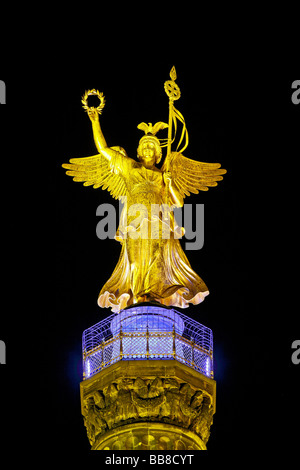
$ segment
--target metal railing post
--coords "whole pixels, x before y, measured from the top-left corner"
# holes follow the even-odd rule
[[[175,329],[175,323],[173,326],[173,334],[172,332],[173,340],[173,356],[175,360],[176,354],[176,349],[175,334],[176,336]]]
[[[104,338],[101,343],[101,369],[103,369],[105,365],[104,362],[104,347],[105,343]]]
[[[148,326],[147,324],[146,337],[146,357],[148,360],[149,356],[149,331]]]
[[[192,362],[192,366],[195,370],[194,354],[194,346],[195,344],[194,339],[193,337],[191,342],[192,352],[192,359],[191,364]]]
[[[123,356],[123,345],[122,341],[123,335],[122,330],[122,326],[121,324],[119,336],[120,342],[120,360],[122,360]]]

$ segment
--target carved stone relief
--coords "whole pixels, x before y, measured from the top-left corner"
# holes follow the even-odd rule
[[[208,440],[214,412],[212,404],[212,396],[203,390],[196,390],[187,383],[183,383],[173,378],[165,378],[143,379],[139,377],[135,379],[127,378],[119,378],[101,390],[94,391],[84,398],[83,407],[84,422],[91,445],[95,443],[96,439],[110,430],[122,426],[132,423],[145,422],[168,423],[189,430],[198,435],[205,444]],[[160,435],[157,439],[168,440],[167,436]],[[163,448],[163,443],[158,444]]]

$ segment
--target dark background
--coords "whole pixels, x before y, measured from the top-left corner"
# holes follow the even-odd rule
[[[195,46],[192,58],[182,59],[183,54],[161,54],[148,50],[138,51],[128,46],[105,57],[101,54],[92,60],[81,56],[71,62],[66,48],[63,63],[53,58],[35,65],[34,77],[26,75],[21,85],[18,77],[0,77],[7,82],[7,106],[1,109],[2,137],[5,153],[2,163],[4,185],[2,190],[3,242],[2,268],[4,275],[0,339],[7,344],[7,365],[0,368],[2,420],[7,449],[17,444],[28,449],[44,449],[48,453],[87,454],[90,448],[80,412],[79,384],[82,378],[81,337],[83,331],[109,314],[111,310],[102,310],[96,304],[99,291],[111,274],[120,254],[120,245],[114,240],[99,240],[96,236],[96,208],[103,202],[115,202],[108,193],[72,181],[61,167],[69,158],[89,156],[97,153],[93,140],[90,121],[81,106],[81,97],[86,89],[97,88],[106,96],[106,105],[100,120],[108,145],[121,145],[133,159],[141,133],[136,127],[139,122],[168,121],[168,100],[163,87],[171,68],[175,64],[182,96],[175,104],[185,118],[190,140],[185,156],[201,161],[220,162],[228,172],[217,187],[186,199],[188,203],[205,204],[205,240],[202,250],[186,252],[192,266],[207,284],[210,294],[201,305],[189,307],[182,312],[212,329],[214,338],[215,379],[217,383],[217,408],[207,449],[212,456],[223,450],[267,451],[294,451],[299,433],[299,367],[291,363],[291,343],[299,337],[297,297],[298,262],[297,243],[297,167],[299,151],[300,106],[291,103],[291,84],[297,77],[293,68],[287,69],[264,53],[204,58]]]

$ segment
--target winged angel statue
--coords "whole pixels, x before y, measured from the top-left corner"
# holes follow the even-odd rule
[[[180,97],[180,91],[176,82],[176,72],[174,66],[170,74],[171,80],[165,82],[165,90],[169,98],[169,124],[159,122],[154,125],[142,123],[137,127],[146,133],[140,140],[137,151],[138,162],[129,157],[122,147],[109,147],[102,133],[99,118],[105,103],[103,94],[95,90],[87,91],[82,101],[92,124],[94,140],[98,151],[97,155],[84,158],[74,158],[62,165],[74,181],[83,182],[84,186],[107,189],[113,197],[124,203],[115,239],[121,243],[121,253],[117,264],[111,276],[100,291],[98,302],[99,307],[110,307],[114,313],[134,304],[147,301],[158,302],[164,305],[184,308],[202,302],[209,292],[205,283],[192,268],[178,240],[184,232],[183,228],[177,226],[172,209],[183,206],[185,197],[216,186],[226,172],[219,163],[209,163],[199,162],[185,157],[181,152],[188,145],[188,136],[183,116],[174,106],[174,101]],[[180,142],[185,138],[185,145],[183,149],[171,152],[171,144],[175,138],[172,134],[172,123],[177,129],[176,120],[182,121],[183,127]],[[97,94],[101,104],[96,108],[87,106],[87,99],[90,94]],[[155,135],[158,131],[168,127],[168,139],[160,140]],[[167,146],[167,155],[161,169],[156,166],[162,160],[162,146]]]

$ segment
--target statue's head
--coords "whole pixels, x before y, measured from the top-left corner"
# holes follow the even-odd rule
[[[158,122],[153,126],[151,122],[147,124],[143,122],[138,125],[138,129],[143,130],[146,134],[140,139],[137,151],[138,157],[146,167],[152,167],[155,163],[159,163],[162,157],[162,152],[161,145],[159,139],[155,135],[159,130],[167,128],[168,126],[167,124],[162,122]]]
[[[159,140],[155,136],[151,135],[145,135],[140,139],[139,144],[137,151],[137,155],[140,160],[147,166],[151,166],[156,163],[156,164],[160,162],[162,155],[162,151]]]

